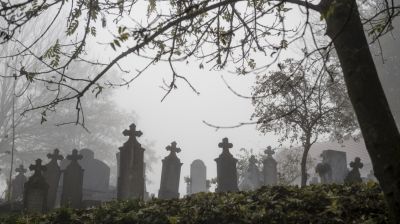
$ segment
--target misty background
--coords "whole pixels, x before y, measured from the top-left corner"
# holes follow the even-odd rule
[[[147,192],[158,194],[161,176],[161,160],[170,153],[164,149],[174,140],[182,150],[178,155],[183,164],[181,173],[180,190],[181,196],[187,192],[183,178],[189,175],[190,163],[196,159],[201,159],[207,167],[207,179],[216,178],[216,164],[214,160],[222,152],[218,145],[225,136],[233,143],[232,155],[237,155],[241,148],[253,149],[254,154],[262,151],[269,145],[275,148],[295,146],[288,143],[280,145],[278,137],[271,133],[265,135],[256,130],[255,125],[244,125],[238,128],[226,129],[217,129],[207,125],[202,121],[221,126],[229,126],[249,121],[254,109],[250,99],[238,97],[228,88],[227,84],[235,91],[246,96],[251,96],[256,74],[238,75],[228,69],[223,71],[210,71],[207,67],[200,70],[198,61],[184,61],[176,65],[177,70],[187,76],[190,82],[201,94],[196,94],[184,83],[177,83],[179,89],[172,91],[162,103],[161,100],[166,91],[160,87],[164,85],[164,80],[169,80],[171,75],[167,63],[159,63],[151,67],[128,87],[104,89],[96,98],[95,93],[90,93],[83,98],[87,130],[73,124],[54,125],[74,120],[74,103],[66,103],[55,113],[47,114],[45,122],[39,111],[30,112],[24,116],[17,116],[17,124],[16,131],[19,135],[16,142],[17,153],[14,168],[22,163],[27,167],[39,156],[47,162],[45,155],[55,148],[59,148],[64,156],[71,153],[72,149],[91,148],[95,153],[95,157],[107,163],[111,168],[111,185],[116,185],[116,159],[115,154],[127,139],[121,134],[133,121],[144,134],[138,140],[144,146],[147,166]],[[398,55],[400,47],[399,17],[394,22],[395,29],[380,40],[383,55],[377,43],[372,46],[379,75],[398,127],[400,126],[400,73],[400,59]],[[0,107],[3,118],[0,146],[1,174],[0,192],[5,191],[9,170],[10,155],[6,152],[11,149],[10,100]],[[91,43],[87,48],[90,57],[105,60],[113,58],[115,52],[106,43],[112,35],[106,31],[99,31],[97,43]],[[147,59],[128,57],[120,64],[125,70],[134,71],[144,66]],[[10,92],[13,83],[12,79],[2,80],[1,92]],[[120,76],[129,76],[116,69],[107,75],[107,79],[115,80]],[[295,57],[303,53],[299,50],[291,48],[285,51],[285,56]],[[93,72],[90,67],[75,65],[77,72]],[[19,97],[16,104],[21,106],[19,112],[23,111],[26,98]],[[38,87],[32,95],[45,97],[43,90]],[[7,73],[7,67],[3,62],[0,66],[2,72]],[[291,20],[296,24],[296,13],[294,9]],[[138,6],[137,13],[143,13]],[[53,31],[53,35],[63,35]]]

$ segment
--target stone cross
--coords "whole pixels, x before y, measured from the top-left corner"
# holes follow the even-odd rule
[[[42,171],[46,171],[46,167],[41,164],[42,162],[42,160],[41,159],[37,159],[35,163],[35,165],[33,165],[33,164],[29,166],[29,169],[32,171],[34,171],[34,174],[32,175],[41,175],[42,173]]]
[[[27,172],[27,168],[26,170],[22,164],[17,168],[15,169],[16,173],[17,171],[19,175],[21,174],[22,175],[26,173]]]
[[[274,152],[276,151],[272,150],[271,146],[268,146],[266,150],[263,152],[268,155],[267,156],[263,161],[263,173],[264,185],[273,186],[277,184],[277,163],[275,159],[271,156],[276,153]]]
[[[129,127],[129,130],[127,129],[124,130],[123,133],[124,136],[135,137],[140,137],[143,133],[140,131],[136,131],[136,125],[132,123]]]
[[[70,162],[77,162],[77,161],[82,159],[83,157],[82,155],[78,154],[78,150],[77,149],[73,149],[72,154],[67,156],[67,159],[70,160],[72,161]]]
[[[176,147],[177,143],[175,141],[171,143],[171,145],[166,147],[167,150],[171,152],[169,155],[162,160],[162,170],[161,177],[160,188],[158,196],[161,199],[166,199],[179,198],[179,185],[181,169],[182,164],[176,154],[176,153],[181,151],[181,149]]]
[[[181,152],[181,149],[177,147],[176,148],[177,144],[174,140],[171,144],[172,145],[167,146],[166,149],[166,150],[171,152],[172,153],[177,153]]]
[[[254,155],[251,155],[250,160],[249,158],[249,163],[252,164],[256,164],[257,162],[257,160]]]
[[[223,151],[218,158],[215,159],[217,166],[217,179],[218,187],[215,192],[225,192],[232,191],[230,192],[238,191],[237,171],[236,162],[237,164],[237,159],[233,157],[229,150],[229,149],[233,147],[233,143],[229,143],[228,138],[225,137],[218,145],[218,147],[223,149]]]
[[[218,144],[218,147],[223,149],[223,153],[229,153],[229,149],[233,147],[233,145],[231,142],[230,144],[228,138],[224,137],[226,138],[223,138],[222,142]]]
[[[58,149],[54,149],[53,154],[48,152],[47,156],[50,160],[50,161],[46,166],[47,171],[43,173],[43,175],[46,181],[49,186],[47,193],[47,209],[53,209],[55,206],[59,184],[61,173],[61,171],[57,161],[59,160],[63,160],[65,158],[60,154]]]
[[[20,200],[22,197],[23,199],[24,185],[27,180],[26,176],[23,174],[27,172],[27,171],[22,164],[17,168],[14,170],[19,173],[18,174],[12,181],[11,198],[12,201]]]
[[[358,157],[356,157],[355,160],[350,163],[350,166],[352,169],[347,175],[345,179],[344,180],[345,183],[361,183],[362,181],[362,179],[359,170],[360,169],[363,167],[363,163],[361,163],[361,159]]]
[[[268,146],[266,150],[264,151],[265,155],[266,153],[268,157],[272,157],[273,154],[275,154],[275,152],[276,151],[272,150],[271,146]]]
[[[359,169],[363,168],[363,163],[362,163],[360,158],[358,157],[356,157],[354,161],[350,162],[350,167],[354,169]]]
[[[78,162],[83,156],[79,154],[77,149],[73,149],[72,154],[67,156],[67,159],[71,161],[63,172],[63,185],[61,197],[61,206],[67,206],[78,209],[82,208],[82,194],[84,171]]]
[[[57,161],[58,160],[63,160],[64,158],[63,156],[59,154],[59,149],[56,148],[56,150],[55,148],[53,154],[49,153],[48,155],[47,153],[47,157],[53,161],[53,160]]]

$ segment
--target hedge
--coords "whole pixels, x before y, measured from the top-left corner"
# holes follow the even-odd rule
[[[378,185],[372,182],[367,184],[351,185],[313,185],[302,188],[294,186],[284,186],[264,187],[256,191],[231,193],[200,193],[189,196],[182,199],[168,200],[153,199],[147,202],[136,200],[118,202],[114,201],[106,203],[98,207],[82,210],[75,210],[67,208],[60,208],[44,215],[32,214],[17,214],[0,217],[0,223],[37,224],[125,224],[138,223],[142,224],[213,223],[219,224],[252,223],[331,223],[388,223],[387,207],[383,199],[383,195]]]

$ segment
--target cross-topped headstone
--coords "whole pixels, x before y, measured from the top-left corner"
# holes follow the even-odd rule
[[[223,149],[223,152],[228,153],[229,153],[229,149],[233,147],[233,144],[231,143],[229,143],[229,141],[227,137],[225,137],[224,139],[223,137],[222,143],[221,141],[218,145],[218,147]]]
[[[350,166],[352,169],[348,174],[345,179],[345,183],[361,183],[362,181],[362,179],[359,170],[360,169],[363,167],[363,163],[361,163],[361,159],[358,157],[356,157],[355,160],[350,163]]]
[[[15,170],[18,174],[22,174],[22,175],[27,172],[27,168],[26,170],[22,164],[17,168]]]
[[[77,162],[77,161],[82,159],[83,157],[82,155],[78,154],[78,150],[77,149],[73,149],[72,154],[67,156],[67,159],[70,160],[72,161],[70,162]]]
[[[124,136],[135,137],[140,137],[143,133],[141,131],[137,131],[136,129],[136,125],[133,123],[129,126],[129,130],[127,129],[124,130],[123,133]]]
[[[120,152],[119,156],[120,158],[118,170],[117,198],[120,199],[143,198],[144,194],[144,189],[145,182],[143,174],[144,170],[144,149],[136,138],[142,136],[142,132],[136,129],[136,126],[133,122],[129,127],[129,129],[122,131],[123,135],[129,137],[127,141],[119,148]]]
[[[363,167],[363,163],[362,163],[360,158],[358,157],[356,157],[355,160],[350,163],[350,167],[354,169],[361,169]]]
[[[267,156],[263,161],[263,173],[264,185],[273,186],[277,184],[277,164],[276,160],[271,156],[274,154],[275,154],[275,150],[273,150],[271,146],[268,146],[266,150],[263,152],[268,155]]]
[[[56,201],[58,188],[61,175],[61,170],[58,163],[58,160],[63,160],[64,158],[61,154],[60,156],[60,152],[57,148],[55,149],[54,149],[53,153],[48,153],[47,156],[50,160],[50,162],[46,164],[46,169],[47,169],[43,174],[44,177],[46,181],[49,186],[47,193],[47,209],[52,209],[55,207],[55,203]]]
[[[63,160],[64,158],[63,156],[59,154],[59,149],[56,148],[56,150],[55,148],[53,154],[49,153],[48,155],[47,153],[47,157],[53,161],[53,160],[57,161],[58,160]]]
[[[252,156],[249,158],[249,163],[252,164],[256,164],[257,160],[254,155],[250,155]]]
[[[215,159],[217,166],[217,177],[218,187],[215,191],[219,192],[238,191],[237,170],[236,165],[237,159],[233,157],[229,150],[229,149],[233,147],[233,144],[229,142],[228,138],[224,137],[218,145],[218,147],[223,149],[223,151],[218,158]]]
[[[41,175],[42,173],[42,171],[46,171],[46,168],[43,164],[42,166],[42,160],[40,159],[36,159],[35,164],[30,165],[29,168],[32,171],[34,171],[34,175]]]
[[[272,157],[273,154],[275,154],[275,152],[276,151],[272,150],[271,146],[268,146],[266,150],[264,151],[265,155],[266,153],[268,157]]]
[[[166,147],[166,150],[171,152],[172,153],[177,153],[181,152],[181,149],[177,147],[177,143],[174,141],[171,143],[172,144]]]
[[[179,184],[181,169],[182,164],[176,154],[176,153],[180,153],[181,149],[177,147],[177,144],[174,140],[170,145],[166,147],[167,151],[172,152],[162,160],[162,169],[159,196],[160,199],[164,199],[179,198]]]
[[[25,175],[24,175],[27,171],[22,164],[17,168],[15,170],[18,174],[12,181],[11,195],[11,199],[14,201],[19,200],[23,198],[24,184],[26,183],[27,179]]]
[[[46,166],[42,165],[42,159],[36,159],[35,164],[29,165],[29,170],[34,171],[34,173],[25,184],[24,189],[24,197],[23,201],[24,209],[28,212],[45,212],[47,209],[47,195],[49,186],[46,181],[42,174],[43,171],[46,171]]]
[[[78,162],[83,156],[79,154],[77,149],[73,149],[72,154],[67,156],[67,159],[71,161],[64,171],[63,174],[63,187],[61,197],[61,206],[69,206],[73,208],[82,208],[82,193],[83,183],[84,171]]]

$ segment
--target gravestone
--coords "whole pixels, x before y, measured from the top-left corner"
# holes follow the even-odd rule
[[[346,152],[333,150],[324,150],[321,155],[322,159],[322,167],[321,166],[319,167],[324,169],[321,170],[326,171],[324,179],[326,180],[322,181],[323,177],[321,177],[321,182],[324,183],[331,183],[342,184],[348,172],[347,165]],[[323,164],[329,164],[329,169],[328,166]]]
[[[197,193],[200,192],[207,192],[207,188],[206,184],[207,180],[206,179],[206,167],[203,161],[202,161],[198,159],[192,162],[190,168],[190,184],[189,186],[190,190],[189,190],[191,194]]]
[[[12,183],[11,196],[11,200],[14,201],[18,201],[23,199],[24,187],[25,182],[26,184],[27,179],[25,175],[24,175],[27,171],[22,164],[17,168],[14,170],[18,173],[16,176],[13,180]]]
[[[362,179],[359,170],[360,169],[363,167],[363,163],[362,163],[360,158],[358,157],[356,157],[355,160],[350,163],[350,166],[352,169],[348,174],[345,179],[345,183],[361,183],[362,181]]]
[[[70,160],[70,163],[63,172],[63,186],[61,198],[61,205],[65,207],[78,208],[76,209],[82,208],[82,195],[83,179],[84,171],[77,161],[82,159],[82,155],[79,155],[77,149],[72,150],[72,154],[67,156],[67,159]]]
[[[314,178],[313,176],[309,182],[310,185],[315,185],[319,183],[318,178],[319,177],[314,176]]]
[[[331,167],[328,163],[324,162],[320,162],[322,163],[318,163],[315,169],[315,171],[320,177],[322,185],[323,184],[328,184],[332,182],[332,171]]]
[[[171,145],[166,147],[166,151],[170,151],[170,154],[162,160],[162,170],[161,177],[160,188],[158,196],[161,199],[166,199],[179,198],[179,187],[181,167],[183,163],[181,163],[176,153],[180,153],[181,149],[176,147],[177,143],[175,141],[171,143]]]
[[[32,212],[41,213],[47,211],[47,197],[49,186],[46,182],[45,178],[43,177],[42,172],[46,170],[46,166],[41,165],[41,159],[37,159],[35,165],[30,165],[29,169],[34,172],[34,173],[25,184],[24,189],[24,201],[23,199],[24,209],[28,212]]]
[[[86,148],[80,150],[78,154],[82,155],[82,159],[78,162],[84,171],[83,186],[83,200],[98,200],[102,201],[106,200],[109,189],[110,172],[110,168],[103,162],[99,160],[94,158],[94,152],[91,150]]]
[[[47,156],[50,160],[50,162],[46,165],[46,169],[43,175],[49,187],[47,195],[47,209],[49,210],[54,208],[57,195],[57,192],[59,184],[61,174],[61,170],[59,166],[57,161],[59,160],[63,160],[63,156],[59,154],[59,150],[55,149],[53,153],[54,154],[47,154]]]
[[[229,142],[228,138],[223,138],[222,142],[218,144],[218,147],[223,149],[223,151],[218,158],[215,159],[217,166],[217,182],[218,188],[217,186],[216,192],[233,192],[238,191],[237,170],[236,166],[237,162],[237,159],[233,157],[233,155],[228,150],[233,147],[233,144]]]
[[[254,155],[252,155],[249,159],[249,164],[248,168],[244,174],[244,176],[239,186],[239,189],[243,191],[247,191],[254,190],[258,189],[261,185],[261,174],[258,167],[257,166],[257,161]]]
[[[141,136],[142,132],[136,130],[136,124],[131,124],[129,130],[124,130],[123,135],[129,137],[127,141],[119,148],[120,152],[118,184],[117,191],[117,199],[139,198],[144,199],[144,187],[145,183],[144,172],[144,150],[141,145],[136,138]]]
[[[266,150],[263,152],[268,155],[267,156],[263,161],[263,173],[264,185],[271,186],[273,186],[277,184],[277,163],[275,159],[272,156],[275,152],[276,151],[272,150],[271,146],[268,146]]]

